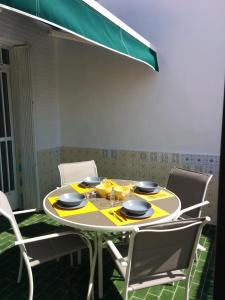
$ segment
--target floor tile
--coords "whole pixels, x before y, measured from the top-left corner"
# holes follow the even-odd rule
[[[34,294],[34,300],[49,300],[53,299],[74,300],[86,300],[87,280],[89,277],[89,269],[88,252],[83,252],[81,266],[75,265],[70,268],[69,261],[69,257],[62,258],[59,262],[54,261],[42,265],[33,269],[35,293]],[[21,284],[16,284],[19,262],[19,249],[12,246],[15,239],[9,224],[3,217],[0,217],[0,280],[1,300],[27,300],[28,292],[28,280],[26,270],[24,267]],[[190,300],[213,300],[214,251],[215,226],[208,225],[204,229],[200,240],[202,245],[207,247],[207,252],[201,252],[198,261],[194,264],[192,272],[192,278],[190,286]],[[157,286],[129,293],[129,300],[179,300],[184,299],[184,289],[185,283],[181,281],[173,286],[167,285]],[[29,237],[45,233],[58,227],[59,224],[40,212],[26,216],[19,217],[20,227],[24,237]],[[108,254],[104,250],[104,286],[105,288],[103,300],[122,300],[121,294],[123,289],[124,284],[112,263]],[[95,285],[97,294],[97,278]]]

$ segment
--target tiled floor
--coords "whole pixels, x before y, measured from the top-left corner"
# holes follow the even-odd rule
[[[61,258],[59,262],[53,261],[42,265],[33,269],[34,279],[34,299],[43,300],[57,299],[74,300],[82,300],[86,298],[86,294],[89,272],[87,253],[84,253],[82,257],[82,264],[77,266],[76,262],[73,268],[69,266],[69,257]],[[28,293],[28,281],[25,267],[22,277],[21,283],[17,285],[16,281],[19,263],[19,252],[17,247],[12,247],[14,239],[10,226],[4,218],[0,216],[0,300],[6,299],[11,300],[27,299]],[[201,244],[207,247],[207,252],[201,252],[198,263],[194,265],[191,283],[190,300],[209,300],[213,299],[214,240],[215,230],[215,226],[206,226],[201,237]],[[153,300],[157,299],[164,300],[177,300],[184,299],[184,284],[180,282],[174,286],[170,285],[159,286],[130,293],[129,300]],[[34,214],[32,215],[23,215],[18,218],[23,236],[30,237],[53,230],[57,225],[44,214]],[[123,283],[118,274],[113,267],[106,251],[104,254],[104,300],[122,300],[121,293],[123,287]]]

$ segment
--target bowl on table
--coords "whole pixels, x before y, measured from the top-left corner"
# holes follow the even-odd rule
[[[97,185],[96,185],[95,189],[98,194],[102,197],[104,198],[108,198],[111,192],[116,186],[115,182],[111,181],[113,180],[108,179],[104,178],[106,179],[102,179],[101,183]]]
[[[67,193],[60,195],[58,199],[58,203],[63,206],[76,206],[80,204],[85,198],[86,197],[82,194],[75,192],[70,192],[72,193]]]
[[[105,184],[101,183],[102,184],[96,185],[95,189],[98,195],[99,193],[100,197],[104,198],[108,198],[107,197],[110,193],[112,189],[112,187],[106,187]]]
[[[133,199],[131,198],[123,203],[123,209],[129,213],[135,215],[142,215],[146,213],[151,207],[151,204],[146,201],[137,199]]]
[[[156,183],[151,181],[138,181],[140,182],[136,182],[135,187],[137,189],[143,192],[155,192],[153,191],[159,187],[160,186]]]
[[[82,182],[81,184],[89,186],[95,186],[99,184],[100,184],[103,179],[102,177],[86,177]]]

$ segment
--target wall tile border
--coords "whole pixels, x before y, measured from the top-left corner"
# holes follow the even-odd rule
[[[211,216],[213,225],[216,223],[217,200],[218,188],[219,160],[219,156],[202,154],[176,153],[153,152],[141,151],[135,151],[111,149],[97,149],[87,148],[65,147],[58,147],[60,148],[55,148],[38,151],[38,164],[39,176],[40,194],[42,198],[50,191],[59,185],[59,173],[57,167],[59,163],[89,160],[95,159],[98,170],[99,176],[105,176],[111,178],[121,178],[139,180],[149,179],[157,182],[162,186],[166,185],[170,170],[175,166],[198,172],[213,174],[213,179],[209,186],[206,198],[211,204],[204,209],[204,213]]]

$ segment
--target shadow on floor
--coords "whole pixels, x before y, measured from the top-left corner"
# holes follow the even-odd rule
[[[88,254],[87,251],[83,251],[82,260],[82,264],[77,266],[76,259],[73,267],[70,266],[69,256],[61,258],[59,262],[55,260],[36,267],[32,269],[34,280],[34,299],[41,300],[61,299],[70,300],[72,299],[77,300],[86,300],[86,295],[88,286],[89,274]],[[21,283],[17,283],[17,279],[19,264],[19,257],[20,255],[18,247],[12,247],[1,254],[0,283],[0,291],[1,289],[0,299],[3,300],[28,299],[28,293],[29,285],[26,267],[23,268],[23,271]]]
[[[54,261],[38,266],[33,269],[34,281],[34,300],[49,300],[53,299],[66,300],[86,300],[86,296],[89,277],[89,265],[88,252],[83,250],[81,266],[76,264],[76,259],[73,267],[70,267],[68,256],[63,258],[58,262]],[[28,294],[28,281],[26,267],[23,271],[22,280],[19,285],[16,281],[18,272],[20,255],[18,247],[12,247],[14,239],[10,225],[5,218],[0,216],[0,300],[27,300]],[[205,226],[201,239],[207,247],[207,252],[201,254],[199,261],[194,267],[198,272],[199,278],[196,278],[195,291],[191,300],[212,300],[212,289],[214,262],[214,245],[215,227],[211,226]],[[25,237],[29,237],[44,234],[55,229],[59,229],[56,223],[52,222],[45,214],[26,215],[17,216],[17,220],[20,224],[21,232]],[[104,285],[104,296],[103,300],[122,300],[121,293],[124,283],[120,278],[114,267],[113,262],[104,248],[104,265],[103,269]],[[153,291],[158,295],[153,298],[154,299],[162,294],[162,299],[170,300],[174,299],[174,287],[160,287]],[[129,299],[132,300],[152,298],[148,290],[135,293],[135,297],[131,294]],[[95,299],[98,299],[97,294],[98,290],[97,273],[96,267]],[[178,286],[177,295],[181,292],[180,290],[182,286]],[[180,300],[184,298],[175,297]],[[193,292],[193,287],[191,284],[191,289]]]

